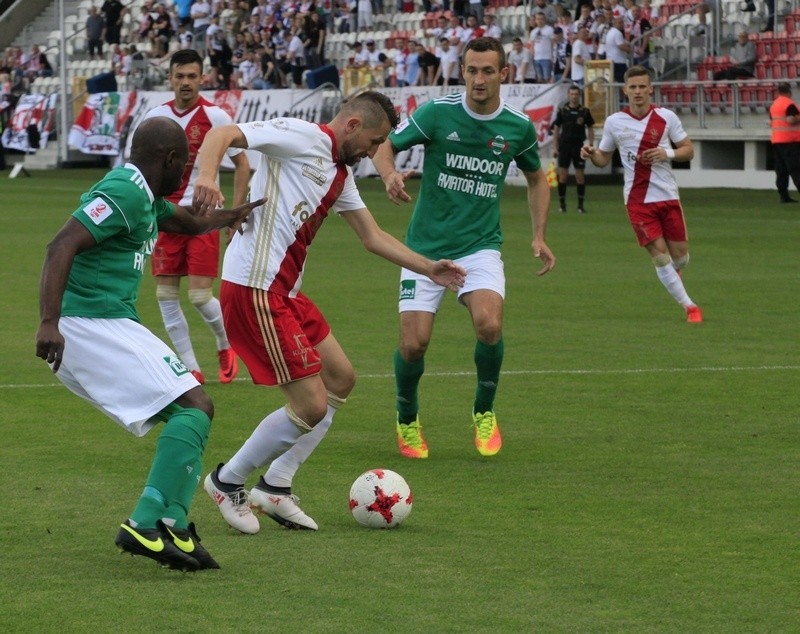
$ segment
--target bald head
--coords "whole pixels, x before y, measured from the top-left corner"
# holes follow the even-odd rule
[[[160,162],[171,150],[179,154],[184,150],[188,156],[188,143],[183,130],[177,122],[165,117],[154,117],[144,121],[139,125],[134,134],[131,147],[131,162],[137,165],[141,162]]]
[[[153,117],[142,122],[134,132],[131,148],[130,160],[142,173],[155,196],[167,196],[176,190],[180,184],[189,156],[189,147],[184,131],[178,123],[166,117]]]

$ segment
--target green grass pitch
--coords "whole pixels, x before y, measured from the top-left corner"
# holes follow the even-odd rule
[[[157,432],[137,441],[62,387],[34,353],[38,281],[45,245],[75,207],[79,195],[102,171],[35,171],[30,179],[1,180],[5,265],[2,270],[0,395],[2,440],[0,534],[0,630],[7,632],[704,632],[797,632],[800,627],[800,475],[798,419],[798,210],[778,204],[775,191],[684,190],[683,200],[690,232],[692,263],[683,275],[689,293],[704,309],[706,323],[691,325],[658,281],[623,212],[621,185],[588,185],[585,217],[575,213],[575,187],[569,187],[569,214],[551,214],[548,241],[559,261],[554,272],[537,279],[523,188],[507,188],[503,199],[504,255],[508,281],[505,323],[506,356],[496,408],[506,444],[497,458],[482,459],[472,446],[473,338],[466,311],[451,297],[438,317],[421,388],[422,416],[432,456],[426,461],[404,461],[395,449],[392,357],[397,338],[397,269],[365,252],[341,219],[329,218],[310,251],[304,290],[319,304],[360,374],[357,386],[326,439],[294,480],[303,508],[321,525],[318,533],[290,532],[263,518],[261,534],[243,537],[227,527],[206,495],[199,490],[191,513],[205,544],[223,568],[217,572],[183,574],[162,570],[148,560],[118,555],[113,541],[118,525],[132,510],[148,470]],[[210,469],[235,451],[265,413],[283,404],[279,391],[252,386],[245,374],[231,385],[208,382],[217,409],[204,467]],[[401,472],[415,492],[414,511],[400,529],[378,532],[359,527],[348,513],[348,489],[359,472],[378,466]],[[412,209],[389,204],[378,180],[361,182],[364,198],[384,228],[400,238]],[[216,376],[212,335],[186,302],[195,348],[208,378]],[[148,273],[138,302],[143,322],[165,337]]]

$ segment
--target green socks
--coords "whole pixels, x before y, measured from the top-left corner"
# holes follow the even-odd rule
[[[405,424],[415,421],[419,410],[418,395],[418,386],[420,379],[424,372],[424,358],[410,363],[405,360],[397,349],[394,354],[394,367],[396,383],[398,422]]]
[[[188,527],[187,513],[202,473],[202,456],[209,434],[211,422],[205,413],[197,409],[181,408],[170,417],[157,442],[156,451],[146,485],[131,518],[139,527],[154,528],[158,520],[164,518],[173,519],[175,527],[184,528]]]
[[[474,413],[484,413],[488,411],[492,411],[504,354],[504,344],[501,338],[496,344],[490,345],[478,341],[475,346],[474,359],[477,371],[478,383],[475,396]]]

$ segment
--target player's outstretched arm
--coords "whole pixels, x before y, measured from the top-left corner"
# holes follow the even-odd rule
[[[363,208],[342,213],[343,217],[358,236],[365,248],[369,251],[393,263],[421,274],[425,275],[438,284],[453,289],[463,286],[467,271],[450,260],[443,260],[433,261],[413,251],[397,239],[381,229],[368,209]]]
[[[230,227],[235,230],[239,228],[244,220],[249,216],[253,209],[262,205],[266,202],[266,197],[258,200],[246,203],[232,209],[214,209],[209,213],[197,213],[197,210],[176,205],[174,215],[159,222],[159,230],[175,233],[194,235],[203,234],[224,227]]]
[[[247,141],[240,128],[235,123],[211,129],[206,135],[197,156],[198,176],[194,185],[193,208],[204,213],[224,205],[224,198],[217,182],[217,174],[225,152],[230,147],[247,148]]]
[[[405,191],[405,180],[406,176],[397,171],[395,163],[395,151],[391,141],[387,139],[378,149],[372,160],[374,165],[385,185],[387,194],[389,198],[394,204],[398,205],[402,202],[407,202],[411,201],[411,196]]]
[[[533,255],[541,260],[545,265],[537,272],[538,276],[544,275],[555,267],[556,259],[546,242],[546,232],[550,202],[550,190],[544,170],[540,169],[534,172],[524,172],[528,188],[527,192],[529,212],[531,217],[533,234],[532,247]]]
[[[40,314],[40,324],[36,334],[36,356],[53,364],[53,372],[57,372],[61,363],[65,342],[57,327],[61,314],[61,305],[69,274],[75,255],[96,245],[95,239],[83,225],[73,218],[69,218],[66,223],[47,246],[40,282],[39,298]]]

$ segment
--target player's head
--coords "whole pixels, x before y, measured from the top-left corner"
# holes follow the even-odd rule
[[[193,106],[198,97],[203,78],[203,59],[194,49],[182,49],[174,53],[170,59],[169,70],[169,83],[174,93],[177,109],[183,109]]]
[[[628,98],[632,106],[639,107],[648,107],[653,90],[650,72],[648,69],[640,65],[636,65],[631,67],[625,71],[623,91]]]
[[[787,82],[781,82],[777,84],[777,90],[780,95],[790,96],[792,92],[791,85]]]
[[[189,156],[188,144],[184,131],[178,123],[166,117],[153,117],[142,122],[134,133],[131,147],[130,162],[138,167],[144,176],[155,196],[166,196],[175,191],[180,184]]]
[[[462,60],[462,72],[466,86],[466,96],[467,102],[471,109],[484,113],[493,111],[500,105],[500,85],[505,82],[508,72],[504,48],[500,41],[495,38],[487,37],[479,37],[468,42],[464,48]]]
[[[337,136],[338,151],[340,161],[351,166],[367,156],[373,157],[378,148],[386,139],[390,131],[397,126],[399,119],[393,103],[389,97],[376,91],[366,91],[344,102],[338,114],[331,123],[331,128]]]

